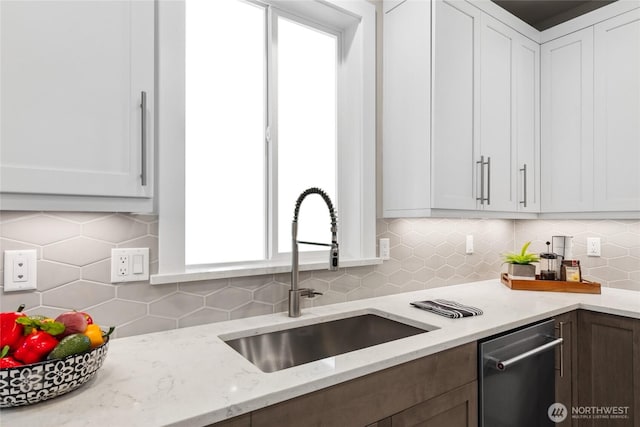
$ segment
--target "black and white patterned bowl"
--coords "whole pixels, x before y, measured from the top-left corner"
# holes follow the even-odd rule
[[[108,338],[105,343],[87,352],[68,356],[62,359],[47,361],[6,369],[0,369],[0,408],[7,408],[28,405],[60,396],[78,388],[91,379],[102,365],[108,351]]]

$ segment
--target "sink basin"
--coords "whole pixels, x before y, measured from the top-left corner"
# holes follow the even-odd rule
[[[437,328],[423,329],[373,314],[365,314],[356,316],[310,325],[229,340],[225,340],[226,343],[264,372],[273,372],[318,360],[427,332]]]

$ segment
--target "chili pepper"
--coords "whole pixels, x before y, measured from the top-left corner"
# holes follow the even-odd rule
[[[110,327],[109,331],[105,333],[101,329],[98,324],[89,324],[87,328],[84,333],[91,341],[91,347],[93,348],[97,347],[105,342],[105,338],[107,337],[114,331],[115,327]]]
[[[16,312],[8,312],[0,313],[0,348],[3,348],[8,345],[11,351],[15,351],[22,335],[24,331],[23,325],[16,322],[16,319],[27,316],[21,311],[26,307],[22,303],[18,308]]]
[[[9,368],[20,366],[24,365],[23,364],[12,357],[7,355],[10,349],[8,345],[5,345],[0,353],[0,369]]]
[[[35,363],[45,359],[48,353],[54,349],[58,343],[58,340],[49,333],[44,331],[36,331],[26,336],[14,354],[14,358],[26,364]]]

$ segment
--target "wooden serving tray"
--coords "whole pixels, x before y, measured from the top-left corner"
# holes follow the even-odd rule
[[[544,280],[523,280],[509,279],[507,273],[501,273],[501,282],[513,290],[549,291],[554,292],[584,293],[597,294],[601,294],[601,284],[599,283],[586,281],[578,282]]]

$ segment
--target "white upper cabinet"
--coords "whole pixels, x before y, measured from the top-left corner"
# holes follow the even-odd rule
[[[429,214],[431,194],[430,189],[430,93],[430,47],[431,35],[430,26],[431,6],[429,2],[408,0],[384,14],[384,28],[383,101],[383,177],[383,213],[386,217],[409,216],[425,216]]]
[[[0,189],[3,199],[3,208],[46,208],[48,202],[59,208],[56,197],[75,196],[100,196],[100,209],[122,210],[128,207],[138,210],[148,210],[153,193],[154,65],[154,2],[150,0],[110,1],[53,1],[40,2],[24,1],[1,1],[0,6],[0,25],[1,71],[0,94],[1,103],[0,122],[1,172]],[[141,199],[143,204],[105,203],[105,196],[110,198]],[[76,202],[75,209],[92,210],[91,203]],[[48,201],[38,205],[38,197]]]
[[[539,44],[521,35],[517,35],[514,39],[512,65],[513,69],[512,92],[512,147],[515,151],[515,168],[512,174],[512,182],[515,186],[517,210],[521,212],[540,212],[540,172],[541,168],[540,137],[540,48]]]
[[[383,13],[387,13],[401,4],[404,3],[408,1],[414,2],[416,0],[385,0],[383,3]]]
[[[593,113],[594,109],[593,94],[593,26],[543,44],[541,52],[541,101],[542,139],[541,143],[542,161],[541,191],[543,212],[576,212],[591,211],[593,207],[593,167],[594,163],[593,148]]]
[[[478,172],[485,174],[481,177],[480,204],[484,210],[511,212],[535,212],[539,210],[539,172],[539,121],[538,117],[539,103],[539,45],[498,20],[483,13],[481,37],[480,107],[479,114],[480,137],[479,142],[481,158],[475,160],[487,162]]]
[[[480,129],[479,152],[482,157],[476,160],[487,164],[479,163],[480,183],[479,203],[487,210],[508,211],[515,211],[515,186],[511,183],[514,170],[515,150],[511,143],[512,135],[512,58],[515,32],[505,25],[486,15],[482,15],[480,59],[481,63],[480,80],[480,94],[479,125]]]
[[[385,13],[384,27],[383,202],[385,216],[430,216],[446,210],[455,211],[537,212],[539,208],[539,46],[507,25],[489,16],[469,2],[440,0],[433,2],[422,2],[409,0]],[[433,16],[429,21],[430,6]],[[429,34],[429,22],[433,25]]]
[[[462,1],[443,1],[439,0],[434,2],[433,79],[433,103],[431,148],[433,156],[431,164],[432,182],[432,207],[438,209],[471,210],[476,209],[476,180],[477,160],[479,160],[478,129],[474,124],[479,107],[480,27],[481,11],[470,4]],[[423,166],[428,169],[429,164]]]
[[[636,9],[595,25],[594,30],[595,49],[594,100],[595,109],[594,134],[595,165],[594,170],[595,192],[594,211],[640,211],[640,9]]]

